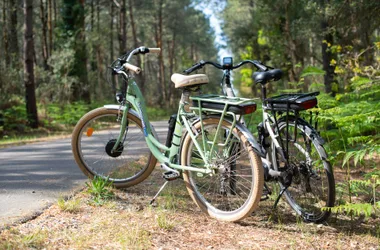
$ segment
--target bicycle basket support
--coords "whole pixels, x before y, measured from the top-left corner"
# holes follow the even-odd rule
[[[284,155],[287,161],[288,159],[288,147],[289,135],[288,131],[290,116],[293,116],[295,120],[295,127],[293,140],[296,140],[297,130],[297,121],[300,116],[299,112],[303,111],[317,107],[318,102],[316,96],[319,95],[319,92],[314,92],[310,93],[302,93],[284,94],[265,99],[264,102],[265,105],[264,108],[271,111],[275,121],[277,131],[279,131],[278,121],[279,117],[285,117],[287,130],[286,133],[286,144],[284,148],[282,137],[281,139],[281,134],[279,134],[279,140],[283,149],[285,149]],[[317,121],[318,111],[315,114],[315,128],[317,131]],[[313,120],[313,114],[311,110],[309,123],[312,124]]]

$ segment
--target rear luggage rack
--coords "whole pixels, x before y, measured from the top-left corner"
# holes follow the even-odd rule
[[[191,109],[195,110],[199,110],[211,112],[218,110],[219,111],[226,109],[227,112],[231,112],[237,115],[243,115],[252,113],[256,111],[256,103],[251,99],[242,98],[236,97],[231,97],[215,95],[202,95],[198,96],[190,97],[193,102],[193,106]]]
[[[266,108],[271,110],[278,111],[300,111],[309,109],[315,107],[318,103],[316,96],[321,92],[313,92],[311,93],[302,93],[284,94],[265,99],[264,102],[266,102]]]

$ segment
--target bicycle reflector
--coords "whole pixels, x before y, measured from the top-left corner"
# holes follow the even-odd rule
[[[302,109],[305,110],[315,107],[317,104],[317,99],[315,98],[313,99],[312,99],[302,102],[299,104]]]
[[[86,132],[87,137],[91,137],[94,131],[94,129],[90,127],[89,127]]]
[[[242,113],[243,115],[248,114],[250,114],[256,111],[256,107],[257,107],[256,103],[251,103],[247,105],[242,105]]]

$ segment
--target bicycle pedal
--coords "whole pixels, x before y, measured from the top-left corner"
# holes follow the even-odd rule
[[[173,172],[174,171],[170,171],[163,173],[163,178],[168,181],[171,181],[176,179],[180,177],[179,173]]]

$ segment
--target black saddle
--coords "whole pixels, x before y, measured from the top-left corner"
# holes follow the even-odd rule
[[[252,74],[252,78],[254,79],[255,84],[260,83],[263,85],[271,81],[276,81],[280,79],[281,79],[283,73],[282,70],[278,69],[273,69],[268,71],[262,72],[255,72]]]

